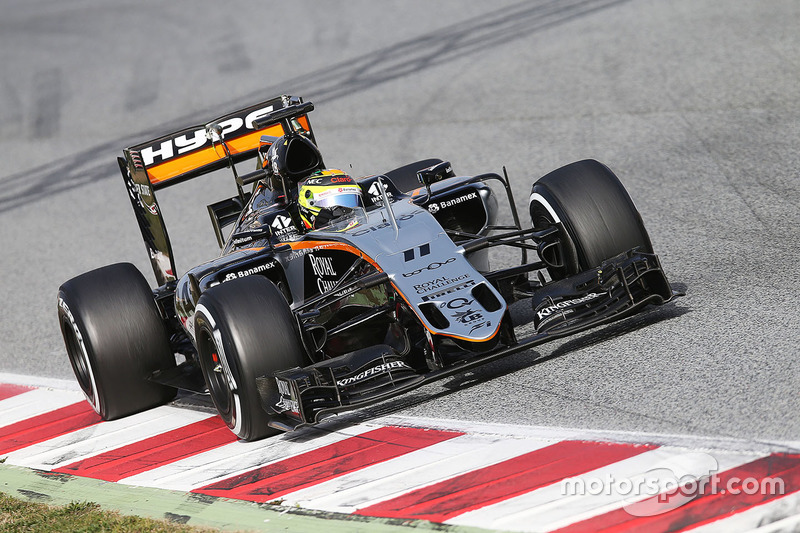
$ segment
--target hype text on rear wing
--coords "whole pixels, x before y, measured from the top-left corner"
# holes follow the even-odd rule
[[[278,137],[288,132],[290,128],[296,131],[302,130],[314,141],[313,132],[307,115],[313,108],[313,103],[304,103],[301,97],[280,96],[220,117],[205,124],[191,126],[149,141],[124,149],[124,157],[118,158],[119,166],[131,199],[133,209],[149,254],[157,282],[161,286],[176,279],[175,263],[166,227],[154,191],[257,157],[262,136]]]

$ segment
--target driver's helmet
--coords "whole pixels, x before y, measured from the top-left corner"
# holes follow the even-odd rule
[[[354,179],[341,170],[335,169],[317,171],[301,183],[298,192],[298,203],[300,216],[305,227],[309,229],[315,227],[315,222],[323,207],[329,211],[336,207],[356,208],[364,206],[362,196],[362,189]]]

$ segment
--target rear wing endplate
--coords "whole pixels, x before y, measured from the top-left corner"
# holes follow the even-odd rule
[[[300,97],[280,96],[220,117],[203,125],[191,126],[170,134],[124,149],[124,158],[118,158],[119,167],[129,193],[135,215],[148,251],[157,281],[160,286],[176,279],[175,263],[166,227],[155,195],[156,191],[257,156],[262,136],[278,137],[287,133],[288,128],[298,131],[302,130],[314,142],[314,138],[307,113],[314,109],[311,102],[304,103]],[[228,150],[219,141],[218,134],[219,130]],[[215,128],[206,127],[214,124]]]

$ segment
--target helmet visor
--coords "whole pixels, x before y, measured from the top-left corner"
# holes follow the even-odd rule
[[[356,190],[352,192],[344,192],[326,195],[322,198],[316,197],[314,203],[315,207],[322,208],[328,208],[336,206],[355,208],[363,205],[360,192]]]

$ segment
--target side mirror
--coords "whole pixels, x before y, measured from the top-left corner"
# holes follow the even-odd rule
[[[448,161],[443,161],[430,167],[428,167],[417,172],[417,177],[419,182],[429,188],[431,184],[441,181],[446,178],[456,176],[452,169],[451,163]]]

